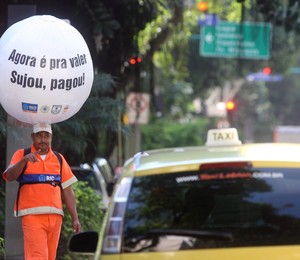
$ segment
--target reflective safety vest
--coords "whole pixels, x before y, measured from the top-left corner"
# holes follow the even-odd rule
[[[61,184],[62,164],[62,159],[60,155],[57,151],[53,151],[57,158],[60,164],[60,175],[54,174],[56,175],[42,174],[36,175],[38,174],[28,174],[24,175],[24,172],[27,166],[27,162],[23,169],[17,180],[18,180],[19,184],[17,195],[16,204],[16,216],[18,216],[18,210],[20,191],[21,187],[25,184],[35,184],[39,183],[48,184],[55,186],[59,185],[61,189]],[[25,156],[30,153],[31,153],[31,147],[24,149],[24,155],[22,156]]]
[[[21,186],[19,192],[19,198],[17,197],[14,208],[14,216],[22,216],[30,214],[57,214],[64,215],[63,211],[61,194],[61,190],[75,183],[77,180],[64,157],[60,154],[62,162],[61,165],[58,159],[51,147],[43,161],[41,156],[37,153],[38,162],[33,163],[29,161],[24,171],[23,176],[19,179]],[[19,162],[24,156],[24,149],[20,149],[15,152],[11,160],[10,165],[13,165]],[[35,152],[36,150],[32,144],[31,151]]]

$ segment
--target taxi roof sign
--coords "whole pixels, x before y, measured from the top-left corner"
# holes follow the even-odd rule
[[[241,141],[239,139],[238,133],[236,128],[223,128],[221,129],[213,129],[209,130],[207,136],[207,140],[206,145],[209,146],[221,146],[236,145],[240,145],[241,143]]]

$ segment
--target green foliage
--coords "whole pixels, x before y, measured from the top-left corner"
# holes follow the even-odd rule
[[[300,37],[293,32],[288,32],[290,33],[285,32],[283,27],[273,26],[273,38],[272,48],[271,52],[272,56],[268,63],[272,68],[272,73],[275,74],[279,73],[282,74],[286,74],[287,70],[295,63],[298,56],[294,54],[299,53],[298,48],[300,41]]]
[[[286,31],[294,31],[299,33],[300,29],[299,19],[300,5],[300,1],[298,0],[285,1],[279,0],[268,1],[260,0],[256,0],[256,4],[258,7],[260,12],[264,15],[265,21],[271,22],[275,25],[279,25],[284,27]]]
[[[270,89],[269,94],[270,104],[277,104],[271,107],[271,110],[279,125],[300,125],[300,119],[298,113],[300,109],[300,102],[299,81],[300,77],[298,73],[295,75],[291,75],[285,78],[282,82],[278,82],[277,84],[269,84],[268,87]]]
[[[0,178],[0,238],[3,237],[4,237],[4,233],[5,215],[5,182],[2,177],[1,175]],[[1,172],[2,174],[2,171]]]
[[[0,160],[0,259],[2,259],[1,257],[4,252],[4,239],[2,241],[1,239],[4,238],[5,225],[5,182],[1,175],[4,171],[6,166],[5,156],[6,146],[6,114],[2,108],[0,108],[0,148],[2,152],[2,155]]]
[[[87,186],[87,183],[83,182],[77,182],[72,186],[76,197],[76,202],[78,215],[81,225],[82,231],[95,230],[99,230],[104,217],[104,213],[100,206],[101,206],[102,200],[101,196],[97,194],[93,189]],[[64,210],[65,214],[60,240],[58,251],[57,255],[58,259],[67,260],[75,259],[74,260],[80,259],[79,257],[67,252],[67,245],[68,241],[73,234],[72,221],[71,217],[68,212],[64,204]]]
[[[0,237],[0,259],[5,259],[5,245],[4,238]]]
[[[89,162],[101,154],[102,157],[110,157],[111,146],[114,146],[114,137],[118,134],[119,121],[118,117],[124,113],[125,109],[123,101],[113,98],[113,94],[115,91],[115,81],[111,75],[103,73],[96,74],[90,96],[78,113],[69,119],[60,123],[54,125],[54,130],[55,136],[53,139],[53,146],[57,150],[64,154],[70,165],[76,165],[83,162]],[[106,145],[102,150],[98,151],[103,137],[106,141]],[[126,128],[124,126],[122,131],[126,132]]]
[[[102,1],[92,1],[78,0],[77,3],[79,8],[81,8],[81,15],[83,14],[85,15],[94,21],[93,26],[93,33],[96,34],[103,34],[107,36],[108,37],[113,37],[114,32],[120,28],[120,24],[112,17],[112,14],[110,10],[106,7]]]
[[[169,147],[190,146],[203,145],[205,141],[208,128],[208,119],[200,119],[186,123],[181,124],[177,122],[161,119],[154,123],[156,124],[151,124],[145,125],[141,127],[142,150],[156,149]]]
[[[276,125],[285,124],[295,124],[300,123],[299,118],[293,113],[293,109],[297,108],[297,104],[299,104],[300,96],[296,86],[291,83],[291,81],[285,80],[281,82],[271,82],[267,83],[263,82],[247,82],[243,84],[240,90],[237,94],[234,100],[236,107],[230,114],[230,120],[232,127],[239,129],[240,136],[243,143],[262,142],[273,142],[273,130]],[[290,95],[285,95],[286,91],[292,94]],[[275,106],[271,104],[278,104]]]
[[[0,138],[3,139],[1,138],[6,137],[6,125],[7,115],[5,111],[1,105],[0,108]]]

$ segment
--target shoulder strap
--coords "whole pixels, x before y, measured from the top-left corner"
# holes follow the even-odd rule
[[[62,158],[60,154],[56,151],[53,151],[57,158],[60,164],[60,175],[62,172]],[[25,156],[31,152],[31,148],[30,147],[25,149],[24,150],[24,155],[22,156]],[[18,178],[19,179],[21,179],[27,166],[27,162],[23,169],[21,173]]]
[[[60,164],[60,173],[62,173],[62,160],[61,156],[57,151],[53,151],[57,158]],[[25,156],[31,152],[31,148],[29,147],[30,148],[25,148],[24,151],[24,155],[22,156]],[[25,168],[26,170],[27,162],[23,169],[21,175],[20,173],[20,177],[23,173],[24,175]]]
[[[53,151],[57,158],[60,164],[60,172],[62,175],[62,158],[60,154],[56,151],[53,150]]]
[[[21,181],[22,177],[24,174],[24,172],[27,166],[27,163],[26,163],[21,173],[18,178],[19,182],[19,185],[17,193],[16,204],[16,216],[18,216],[18,211],[19,199],[20,189],[22,185],[21,186]],[[23,156],[24,156],[30,153],[31,151],[31,147],[27,148],[25,148],[24,151]]]
[[[31,151],[31,147],[27,147],[29,148],[25,148],[24,151],[24,156],[30,153]]]
[[[23,156],[25,156],[31,152],[31,147],[27,148],[26,149],[25,147]],[[27,166],[27,163],[26,163],[21,173],[18,178],[19,179],[21,179]]]

